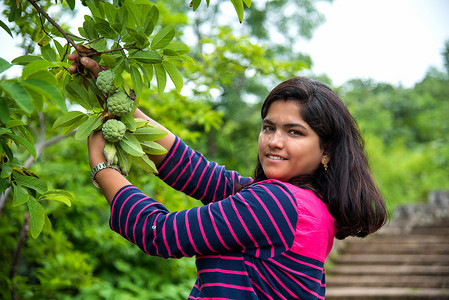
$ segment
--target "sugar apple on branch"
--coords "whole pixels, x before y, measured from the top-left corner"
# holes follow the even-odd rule
[[[116,90],[115,83],[115,78],[116,76],[114,72],[110,70],[104,70],[99,73],[97,79],[96,83],[98,88],[105,94],[107,95],[112,94]]]
[[[104,123],[102,129],[102,130],[104,137],[108,142],[115,143],[121,140],[125,134],[126,130],[126,127],[124,123],[118,120],[114,119],[110,119]]]
[[[112,114],[116,116],[122,116],[128,113],[132,110],[133,104],[133,100],[123,91],[118,91],[111,95],[107,98],[107,103],[108,111]]]

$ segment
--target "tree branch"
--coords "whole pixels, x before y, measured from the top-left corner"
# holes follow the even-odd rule
[[[32,0],[28,0],[29,3],[42,15],[61,33],[64,37],[74,48],[76,51],[76,44],[70,37],[67,32],[66,32],[61,28],[59,24],[58,24],[36,3],[37,1]]]

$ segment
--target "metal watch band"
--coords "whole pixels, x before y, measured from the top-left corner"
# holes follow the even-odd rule
[[[101,170],[107,168],[111,168],[117,171],[121,174],[122,174],[121,170],[117,166],[113,165],[107,165],[105,164],[107,163],[103,162],[96,165],[96,166],[92,168],[91,173],[91,179],[93,184],[98,188],[100,188],[98,184],[95,180],[95,175]]]

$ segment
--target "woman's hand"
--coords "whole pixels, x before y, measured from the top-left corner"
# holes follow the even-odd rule
[[[94,50],[88,49],[82,46],[77,46],[76,50],[78,51],[73,53],[67,56],[68,59],[74,61],[69,69],[69,73],[73,74],[79,71],[81,71],[85,68],[89,70],[94,76],[96,78],[101,71],[107,69],[100,65],[94,60],[86,56],[80,57],[80,53],[86,53],[86,54],[95,52]]]
[[[88,141],[88,145],[89,163],[91,167],[92,168],[99,164],[99,163],[106,162],[106,159],[104,155],[105,139],[104,139],[102,131],[96,131],[89,136]]]

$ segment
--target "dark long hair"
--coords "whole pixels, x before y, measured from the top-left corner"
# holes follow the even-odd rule
[[[283,82],[274,88],[264,101],[261,111],[261,118],[265,118],[272,103],[276,101],[296,100],[301,108],[301,116],[304,120],[319,136],[320,146],[329,157],[328,169],[324,170],[321,165],[315,173],[310,175],[300,175],[290,180],[291,183],[303,188],[312,190],[327,206],[330,213],[337,222],[337,231],[336,238],[343,239],[349,236],[363,237],[378,230],[387,220],[387,210],[380,191],[372,178],[364,148],[364,142],[356,122],[340,98],[329,87],[322,83],[308,78],[296,77]],[[255,171],[254,178],[256,182],[267,179],[258,158],[258,163]]]

